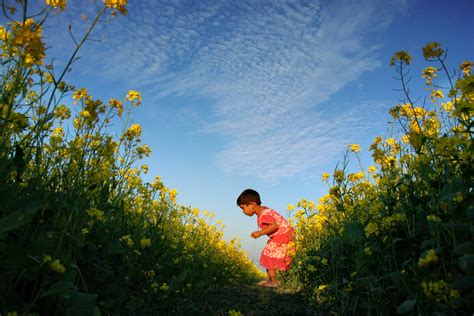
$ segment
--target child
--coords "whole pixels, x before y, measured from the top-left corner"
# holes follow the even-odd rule
[[[284,218],[274,210],[265,206],[261,206],[261,201],[258,192],[251,189],[246,189],[240,195],[237,200],[237,204],[247,216],[252,216],[257,213],[257,223],[260,230],[252,232],[251,237],[256,238],[266,235],[270,238],[263,250],[260,259],[260,264],[267,269],[267,280],[258,283],[258,285],[268,287],[278,287],[278,283],[276,273],[276,269],[286,271],[292,261],[287,254],[288,244],[294,238],[294,230]]]

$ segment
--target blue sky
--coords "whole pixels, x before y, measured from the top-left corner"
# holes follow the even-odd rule
[[[133,116],[133,122],[143,126],[143,141],[153,149],[152,157],[143,161],[150,166],[149,179],[158,174],[168,187],[178,189],[178,203],[214,212],[226,225],[225,238],[238,237],[253,259],[257,259],[265,240],[251,240],[250,233],[256,229],[256,219],[245,217],[234,202],[243,189],[253,188],[260,192],[264,204],[274,208],[286,216],[286,206],[303,198],[316,201],[326,190],[320,179],[322,172],[333,170],[349,144],[358,143],[362,145],[364,164],[370,164],[368,148],[374,136],[390,134],[388,109],[397,103],[401,96],[392,69],[387,65],[394,51],[407,50],[414,56],[413,77],[413,93],[423,93],[421,71],[424,66],[420,47],[434,40],[448,48],[451,68],[473,57],[474,45],[471,22],[474,11],[473,0],[315,1],[142,1],[129,1],[127,16],[118,16],[113,22],[100,25],[92,35],[95,40],[86,44],[66,81],[88,89],[93,96],[105,100],[114,97],[123,97],[129,89],[140,90],[145,101]],[[92,17],[95,8],[89,1],[69,0],[69,10],[54,17],[54,22],[47,30],[51,55],[57,56],[56,65],[60,66],[72,44],[66,32],[68,23],[79,34],[87,24],[80,17],[80,13]]]

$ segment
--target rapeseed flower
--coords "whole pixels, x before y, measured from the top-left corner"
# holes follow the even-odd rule
[[[353,145],[349,145],[349,147],[351,151],[357,153],[355,152],[360,152],[361,149],[359,144],[351,144]]]
[[[104,212],[95,208],[92,208],[88,210],[87,213],[89,216],[95,218],[101,222],[104,222],[105,220],[105,216]]]
[[[134,138],[141,136],[141,134],[142,130],[140,125],[138,124],[132,124],[130,128],[124,133],[124,135],[127,139],[131,140]]]
[[[427,251],[423,258],[420,257],[418,261],[418,266],[421,267],[426,267],[432,264],[432,263],[436,263],[438,261],[438,257],[435,250],[431,249]]]
[[[438,216],[431,214],[432,215],[427,215],[426,218],[428,221],[437,223],[441,222],[441,220]]]
[[[379,231],[377,224],[371,221],[372,222],[369,222],[365,228],[365,233],[366,237],[370,237],[372,235],[378,235],[378,229]]]
[[[88,97],[88,92],[86,88],[81,88],[74,91],[72,98],[78,101]],[[77,101],[74,101],[74,104],[77,104]]]
[[[142,249],[144,249],[150,247],[151,247],[151,240],[148,238],[144,238],[140,240],[140,245]]]
[[[66,269],[65,268],[61,263],[59,259],[55,259],[57,260],[52,261],[50,265],[51,270],[52,270],[56,272],[61,274],[65,272]]]
[[[67,3],[67,0],[45,0],[45,3],[49,6],[53,7],[55,9],[59,8],[61,11],[64,11]]]
[[[137,91],[133,90],[130,90],[127,95],[126,98],[126,100],[131,101],[133,105],[138,106],[142,100],[141,94]]]
[[[471,61],[464,61],[460,66],[460,68],[463,72],[465,76],[470,76],[470,72],[473,64]]]
[[[422,78],[426,78],[426,84],[431,86],[433,78],[437,78],[437,73],[438,69],[435,67],[429,66],[423,70]]]
[[[115,99],[110,99],[109,102],[110,107],[113,108],[117,109],[117,113],[120,117],[122,115],[123,111],[123,106],[122,101]]]
[[[122,241],[126,242],[126,243],[129,247],[133,247],[134,243],[132,237],[131,239],[131,235],[126,235],[122,236],[119,240]]]

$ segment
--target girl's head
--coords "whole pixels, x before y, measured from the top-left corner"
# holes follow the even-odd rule
[[[246,189],[241,193],[237,199],[237,205],[243,210],[244,214],[250,216],[254,215],[261,204],[261,202],[259,194],[254,190],[250,189]]]

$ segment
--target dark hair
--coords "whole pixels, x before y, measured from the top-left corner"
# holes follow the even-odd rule
[[[238,206],[243,205],[247,205],[251,203],[251,202],[255,202],[257,205],[261,205],[260,195],[257,191],[250,189],[246,189],[241,193],[237,199],[237,204]]]

